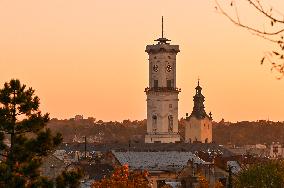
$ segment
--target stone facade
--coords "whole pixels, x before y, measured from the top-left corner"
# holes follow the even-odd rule
[[[160,142],[163,143],[174,143],[180,141],[180,137],[178,133],[178,95],[180,91],[176,86],[176,56],[179,51],[179,45],[171,45],[166,42],[170,41],[164,37],[157,39],[158,43],[153,45],[147,45],[146,50],[149,56],[149,86],[145,90],[147,97],[147,133],[145,137],[145,142],[148,143]]]
[[[190,143],[196,141],[204,143],[208,143],[212,142],[212,122],[208,117],[202,118],[204,119],[199,119],[195,117],[190,117],[190,121],[186,121],[185,142],[186,142]]]
[[[202,89],[199,84],[199,80],[198,82],[198,86],[194,89],[196,89],[196,93],[194,97],[194,105],[193,110],[190,116],[186,118],[185,131],[185,142],[191,143],[192,142],[196,142],[194,141],[205,143],[211,143],[212,141],[212,122],[211,111],[208,116],[205,111],[204,102],[205,101],[201,91]]]
[[[273,142],[271,146],[270,144],[269,156],[274,159],[279,158],[283,158],[284,156],[284,147],[278,142],[279,143],[275,143]]]

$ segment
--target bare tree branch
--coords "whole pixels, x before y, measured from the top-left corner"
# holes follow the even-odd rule
[[[271,71],[276,71],[281,75],[275,78],[280,79],[284,78],[284,38],[282,34],[284,31],[284,19],[282,20],[274,16],[272,16],[272,13],[276,11],[272,8],[271,7],[269,11],[266,11],[263,5],[264,4],[259,1],[261,0],[244,0],[246,1],[253,7],[255,11],[260,12],[265,18],[270,20],[271,22],[271,27],[273,27],[275,23],[279,23],[279,27],[281,28],[275,31],[271,30],[266,31],[264,27],[263,30],[259,29],[256,27],[251,26],[248,24],[243,24],[240,20],[237,4],[236,4],[235,0],[231,0],[231,7],[235,6],[234,7],[235,16],[230,15],[228,12],[223,9],[219,2],[221,0],[215,0],[216,7],[217,11],[226,17],[234,24],[242,28],[246,29],[252,34],[260,37],[271,42],[275,43],[280,49],[279,51],[271,50],[270,52],[266,52],[264,56],[261,61],[262,65],[265,61],[271,64]],[[284,15],[278,12],[278,14],[281,14],[282,16]]]
[[[219,0],[215,0],[218,10],[225,16],[233,23],[236,25],[249,30],[254,32],[257,33],[265,35],[277,35],[283,32],[284,32],[284,29],[281,29],[277,31],[273,32],[260,31],[260,30],[254,28],[247,25],[245,25],[240,22],[239,23],[239,19],[237,17],[238,21],[234,19],[229,15],[228,14],[228,13],[223,10],[218,1]]]
[[[284,20],[280,20],[274,17],[273,17],[270,15],[265,11],[263,9],[259,1],[257,1],[259,6],[258,6],[251,0],[246,0],[261,13],[275,22],[282,23],[284,23]]]

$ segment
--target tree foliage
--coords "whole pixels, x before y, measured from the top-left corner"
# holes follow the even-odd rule
[[[71,171],[65,171],[60,175],[56,178],[56,188],[63,188],[67,187],[71,188],[75,188],[79,187],[80,183],[78,180],[83,176],[82,171],[79,169]]]
[[[61,143],[62,139],[61,134],[52,135],[50,130],[44,128],[49,119],[49,114],[42,114],[39,108],[40,101],[38,97],[34,95],[35,91],[31,88],[27,88],[26,85],[22,85],[19,80],[12,79],[9,83],[5,83],[3,89],[0,89],[0,152],[1,156],[0,171],[0,187],[18,188],[25,187],[53,187],[53,181],[40,176],[39,168],[42,163],[42,157],[47,156],[57,146]],[[4,139],[10,139],[10,146],[4,144]]]
[[[148,175],[148,174],[146,171],[142,172],[129,172],[129,169],[127,165],[125,165],[121,167],[116,169],[115,170],[111,177],[102,179],[101,181],[97,181],[93,183],[92,188],[106,188],[110,187],[115,188],[145,188],[150,187],[147,179]]]
[[[87,142],[98,142],[107,143],[109,142],[128,143],[130,139],[133,142],[139,141],[144,142],[143,136],[146,132],[146,120],[137,121],[137,120],[132,121],[128,120],[124,120],[123,122],[119,122],[115,121],[104,122],[100,120],[96,122],[85,119],[77,121],[71,119],[69,120],[61,120],[51,119],[47,125],[53,132],[58,132],[62,133],[65,142],[72,142],[75,136],[83,142],[84,142],[84,137],[87,136]]]
[[[230,143],[234,145],[241,146],[248,144],[270,144],[273,142],[278,142],[282,143],[284,140],[283,136],[284,132],[284,122],[274,122],[262,120],[258,121],[251,122],[247,121],[234,122],[236,123],[225,122],[213,123],[213,139],[216,143],[221,144],[226,144]]]
[[[281,79],[284,75],[284,39],[283,35],[284,31],[284,18],[283,13],[275,8],[275,6],[271,5],[269,1],[261,0],[229,0],[215,0],[216,10],[227,18],[233,23],[238,26],[247,30],[253,34],[261,37],[275,44],[276,48],[268,51],[264,55],[261,60],[261,65],[265,62],[269,62],[272,66],[271,70],[276,70],[279,74],[278,79]],[[242,2],[254,11],[254,12],[258,17],[261,22],[259,27],[255,25],[255,20],[250,23],[248,18],[245,19],[247,22],[241,19],[241,14],[246,14],[241,12],[240,11],[240,5]]]
[[[234,187],[239,188],[251,187],[264,188],[277,188],[284,187],[284,165],[283,161],[268,161],[270,162],[256,164],[240,172],[237,176],[234,181]]]
[[[198,177],[199,187],[197,188],[209,188],[209,184],[205,177],[202,175],[198,175]]]
[[[225,188],[225,186],[219,181],[218,180],[215,184],[214,188]]]

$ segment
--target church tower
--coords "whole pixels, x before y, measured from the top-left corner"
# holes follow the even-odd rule
[[[157,44],[147,45],[145,50],[149,56],[149,86],[145,90],[147,97],[147,133],[145,136],[145,143],[152,143],[156,142],[167,143],[174,143],[180,141],[180,137],[178,133],[178,95],[181,90],[176,87],[176,56],[179,51],[179,46],[170,44],[168,39],[164,38],[163,29],[163,16],[162,18],[162,34],[161,38],[157,39]]]
[[[205,98],[202,93],[202,89],[200,85],[199,86],[199,81],[198,79],[198,84],[196,88],[195,87],[196,93],[194,97],[193,96],[194,105],[193,110],[190,116],[186,117],[185,130],[185,142],[186,142],[190,143],[195,141],[205,143],[211,143],[212,141],[212,116],[211,111],[208,116],[204,108],[204,98]]]

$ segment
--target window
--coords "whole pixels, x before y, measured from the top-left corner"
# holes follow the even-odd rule
[[[158,88],[158,80],[154,80],[154,88]]]
[[[173,117],[174,116],[170,115],[168,117],[168,130],[169,132],[173,132]]]
[[[167,80],[167,88],[171,88],[172,86],[172,81],[171,80]]]
[[[169,104],[169,108],[172,108],[172,104]]]
[[[158,116],[154,115],[152,117],[152,126],[153,132],[156,132],[157,130],[157,117]]]

